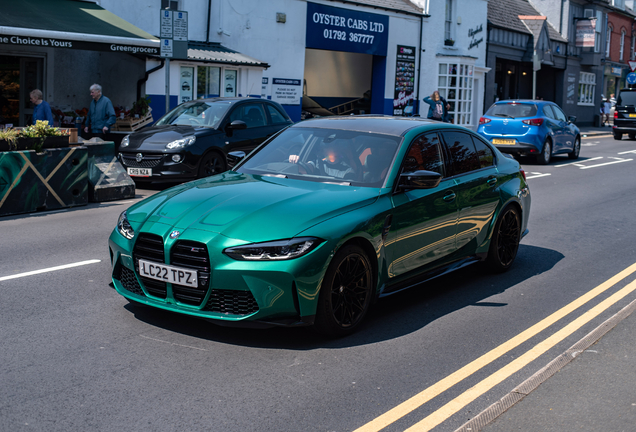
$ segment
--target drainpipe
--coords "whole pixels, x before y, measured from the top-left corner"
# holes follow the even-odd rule
[[[206,42],[210,42],[209,38],[210,32],[211,10],[212,4],[212,0],[208,0],[208,6],[207,21],[206,38]]]
[[[420,102],[420,89],[421,75],[422,53],[426,50],[422,49],[423,25],[423,20],[424,16],[422,15],[420,18],[420,28],[419,47],[419,51],[418,74],[418,78],[416,96],[416,100],[414,104],[414,111],[417,107],[417,112],[419,116]],[[416,112],[413,112],[414,117]]]
[[[165,58],[161,58],[161,64],[145,72],[145,74],[144,78],[138,80],[137,85],[137,100],[141,99],[141,88],[144,83],[148,80],[150,74],[164,67],[165,62]]]

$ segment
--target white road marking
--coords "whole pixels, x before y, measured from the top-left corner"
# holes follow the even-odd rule
[[[586,165],[582,165],[582,161],[577,161],[579,162],[565,163],[567,164],[553,165],[556,167],[572,166],[572,165],[580,167],[584,167]],[[586,159],[584,162],[590,161],[603,159],[603,157],[596,157],[594,158]]]
[[[633,161],[633,159],[628,159],[614,158],[610,158],[613,159],[618,159],[612,162],[609,162],[601,164],[594,165],[581,167],[581,169],[586,169],[603,166],[619,163],[631,161]]]
[[[66,269],[101,262],[101,260],[95,259],[69,264],[53,267],[32,271],[8,276],[0,277],[0,281],[2,281],[24,277],[49,272]]]
[[[629,150],[631,151],[620,152],[618,153],[619,155],[624,154],[636,153],[636,150]]]
[[[544,174],[540,173],[534,173],[534,172],[530,174],[534,174],[531,176],[527,176],[526,179],[540,178],[541,177],[549,176],[552,174],[548,173]]]

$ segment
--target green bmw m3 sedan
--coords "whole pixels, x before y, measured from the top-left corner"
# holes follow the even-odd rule
[[[135,204],[122,213],[109,241],[114,288],[134,305],[144,305],[203,318],[224,325],[251,326],[291,326],[310,325],[325,335],[342,336],[357,330],[372,304],[381,298],[477,261],[499,273],[512,267],[521,239],[527,232],[531,198],[525,175],[518,162],[504,155],[477,134],[460,126],[421,119],[380,116],[348,116],[311,119],[288,127],[247,155],[233,154],[239,161],[230,171],[170,188]]]

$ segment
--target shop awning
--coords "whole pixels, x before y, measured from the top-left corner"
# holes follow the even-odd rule
[[[17,1],[3,1],[0,14],[0,44],[78,49],[158,55],[160,47],[159,39],[90,1],[74,0],[21,0]]]
[[[224,47],[218,43],[194,42],[188,42],[187,56],[189,60],[193,60],[218,63],[269,68],[270,65],[265,62],[259,60]]]

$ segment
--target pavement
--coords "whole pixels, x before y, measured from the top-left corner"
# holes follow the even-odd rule
[[[582,138],[589,137],[605,135],[612,135],[612,127],[598,127],[587,126],[583,127],[579,127]]]

